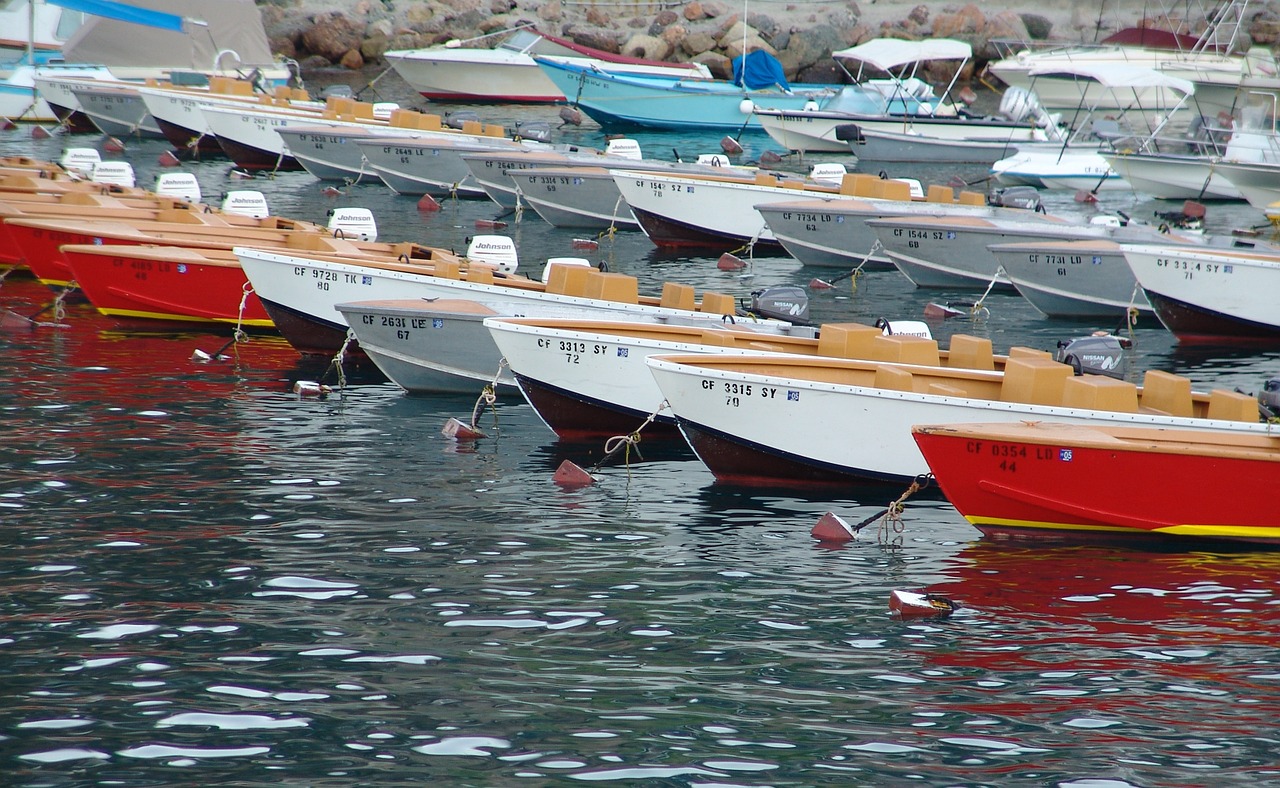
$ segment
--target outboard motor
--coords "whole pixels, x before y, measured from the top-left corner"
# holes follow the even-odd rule
[[[1039,191],[1034,186],[1011,186],[993,192],[990,200],[991,204],[999,206],[1037,211],[1044,211]]]
[[[873,323],[874,327],[881,329],[883,335],[888,336],[893,335],[914,336],[929,339],[933,338],[930,330],[927,324],[921,321],[907,320],[889,320],[881,316]]]
[[[326,100],[331,97],[350,98],[354,98],[354,93],[351,87],[345,84],[333,84],[325,88],[321,91],[320,98]]]
[[[752,298],[750,312],[764,318],[787,321],[799,325],[809,325],[809,300],[806,291],[802,287],[791,285],[778,285],[751,292]]]
[[[552,131],[549,123],[541,121],[518,123],[515,131],[520,138],[539,142],[550,142]]]
[[[480,121],[478,113],[472,110],[459,110],[445,114],[443,121],[444,125],[455,130],[462,130],[466,121]]]
[[[1265,381],[1261,391],[1258,393],[1257,397],[1261,405],[1266,411],[1265,416],[1270,417],[1280,412],[1280,377],[1274,377]]]
[[[858,125],[850,123],[837,125],[834,129],[834,136],[839,140],[855,145],[865,144],[865,139]]]
[[[1124,372],[1125,349],[1132,345],[1128,341],[1110,334],[1103,334],[1059,342],[1055,360],[1071,366],[1077,375],[1088,374],[1102,375],[1123,380]]]

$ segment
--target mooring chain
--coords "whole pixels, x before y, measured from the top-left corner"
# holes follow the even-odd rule
[[[356,340],[356,335],[353,329],[349,329],[344,341],[332,360],[330,366],[335,372],[337,380],[337,384],[340,391],[344,391],[346,384],[346,379],[344,365],[346,351]]]

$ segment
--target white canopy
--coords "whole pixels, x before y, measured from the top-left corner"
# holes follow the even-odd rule
[[[1095,81],[1107,89],[1126,88],[1170,88],[1186,96],[1192,95],[1195,89],[1194,82],[1166,74],[1158,70],[1137,66],[1109,62],[1105,63],[1058,63],[1032,67],[1028,73],[1032,78],[1043,77],[1059,79],[1082,79]]]
[[[972,47],[967,42],[951,39],[929,39],[916,41],[888,38],[878,38],[850,48],[833,52],[833,58],[856,60],[887,72],[896,67],[935,60],[966,60],[972,57]]]
[[[241,64],[248,66],[270,66],[273,62],[260,11],[253,0],[129,0],[131,5],[181,16],[188,20],[183,32],[152,28],[92,15],[63,46],[63,58],[70,63],[88,63],[112,66],[135,66],[210,69],[220,49],[230,49],[237,53]],[[229,58],[222,66],[237,65],[233,59]]]

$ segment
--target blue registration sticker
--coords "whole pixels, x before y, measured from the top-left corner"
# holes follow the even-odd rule
[[[629,357],[629,348],[623,347],[618,347],[616,351],[618,357],[624,358]]]
[[[374,282],[372,276],[367,275],[363,275],[361,281],[361,285],[370,285]]]
[[[1060,461],[1067,462],[1071,462],[1073,459],[1073,450],[1064,448],[1065,449],[1059,449],[1059,457]]]
[[[441,318],[432,318],[432,327],[436,329],[444,327],[444,320]]]
[[[787,390],[787,401],[798,401],[800,397],[800,392],[795,390]]]

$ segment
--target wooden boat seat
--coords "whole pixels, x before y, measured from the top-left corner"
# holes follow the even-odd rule
[[[732,347],[735,343],[735,338],[733,334],[724,330],[707,328],[702,330],[701,335],[701,344],[710,346],[723,347]]]
[[[896,180],[882,180],[880,188],[880,197],[887,200],[900,201],[906,202],[912,200],[911,189],[909,184],[905,182]]]
[[[784,188],[789,189],[800,190],[804,189],[804,185],[802,182],[793,180],[785,180],[780,182],[780,185]]]
[[[763,172],[756,172],[754,181],[756,185],[774,187],[779,186],[779,179],[774,175]]]
[[[856,196],[869,198],[877,196],[881,179],[875,175],[867,173],[858,173],[853,176],[856,178],[854,195]]]
[[[388,125],[399,128],[407,128],[416,129],[418,126],[418,118],[422,115],[414,110],[399,108],[392,111],[388,120]]]
[[[1010,355],[1005,364],[1000,394],[1001,401],[1046,405],[1061,405],[1065,382],[1075,375],[1071,367],[1048,358]]]
[[[735,315],[737,306],[736,301],[731,295],[708,291],[703,294],[703,298],[698,306],[698,310],[704,313],[726,315]]]
[[[1144,375],[1141,396],[1141,405],[1144,410],[1155,411],[1166,415],[1182,417],[1192,417],[1194,412],[1191,379],[1159,370],[1148,370]]]
[[[696,307],[696,299],[694,287],[673,282],[664,282],[659,304],[663,307],[693,311]]]
[[[970,397],[969,392],[962,388],[944,383],[936,382],[932,382],[928,385],[925,393],[935,395],[954,397]]]
[[[857,186],[862,176],[866,173],[847,173],[842,177],[838,192],[840,195],[849,196],[857,196]]]
[[[588,274],[585,291],[585,297],[615,302],[635,304],[639,303],[638,282],[636,277],[620,273],[610,272],[603,272],[591,269]]]
[[[926,194],[926,201],[932,203],[953,203],[955,200],[954,190],[950,187],[939,184],[932,184],[928,186]]]
[[[956,334],[951,337],[947,357],[947,367],[983,370],[995,370],[993,348],[991,339],[969,335]]]
[[[834,323],[820,325],[816,353],[819,355],[838,358],[869,358],[873,339],[881,335],[881,330],[869,325],[854,323]]]
[[[451,260],[440,259],[434,262],[434,275],[443,278],[455,280],[461,279],[461,266],[460,261],[455,259]]]
[[[375,118],[373,104],[368,102],[363,102],[357,101],[353,102],[352,113],[357,119],[364,120],[372,120]]]
[[[986,197],[982,193],[964,190],[962,190],[957,197],[957,203],[964,205],[981,206],[986,205]]]
[[[1011,346],[1007,354],[1011,358],[1018,357],[1047,358],[1052,359],[1052,354],[1044,350],[1020,346]]]
[[[586,266],[574,265],[562,265],[552,264],[546,287],[546,292],[556,294],[581,297],[585,296],[588,275],[595,269]]]
[[[1074,376],[1067,380],[1063,390],[1062,405],[1066,407],[1133,413],[1138,412],[1138,387],[1133,383],[1104,376],[1090,375]]]
[[[903,391],[914,391],[914,380],[911,372],[902,368],[886,365],[880,365],[876,367],[874,383],[875,388]]]
[[[506,137],[506,129],[500,124],[486,124],[483,130],[484,136],[498,138]]]
[[[941,362],[937,341],[921,337],[905,335],[878,335],[872,337],[869,344],[869,356],[870,360],[933,366],[939,366]]]
[[[472,283],[483,284],[495,284],[495,268],[492,266],[470,262],[466,271],[465,277],[465,281]]]
[[[1257,399],[1250,395],[1223,389],[1212,389],[1209,394],[1207,417],[1211,419],[1219,419],[1257,423],[1260,415]]]
[[[461,130],[463,134],[478,136],[483,136],[484,125],[481,121],[475,120],[467,120],[463,122]]]

